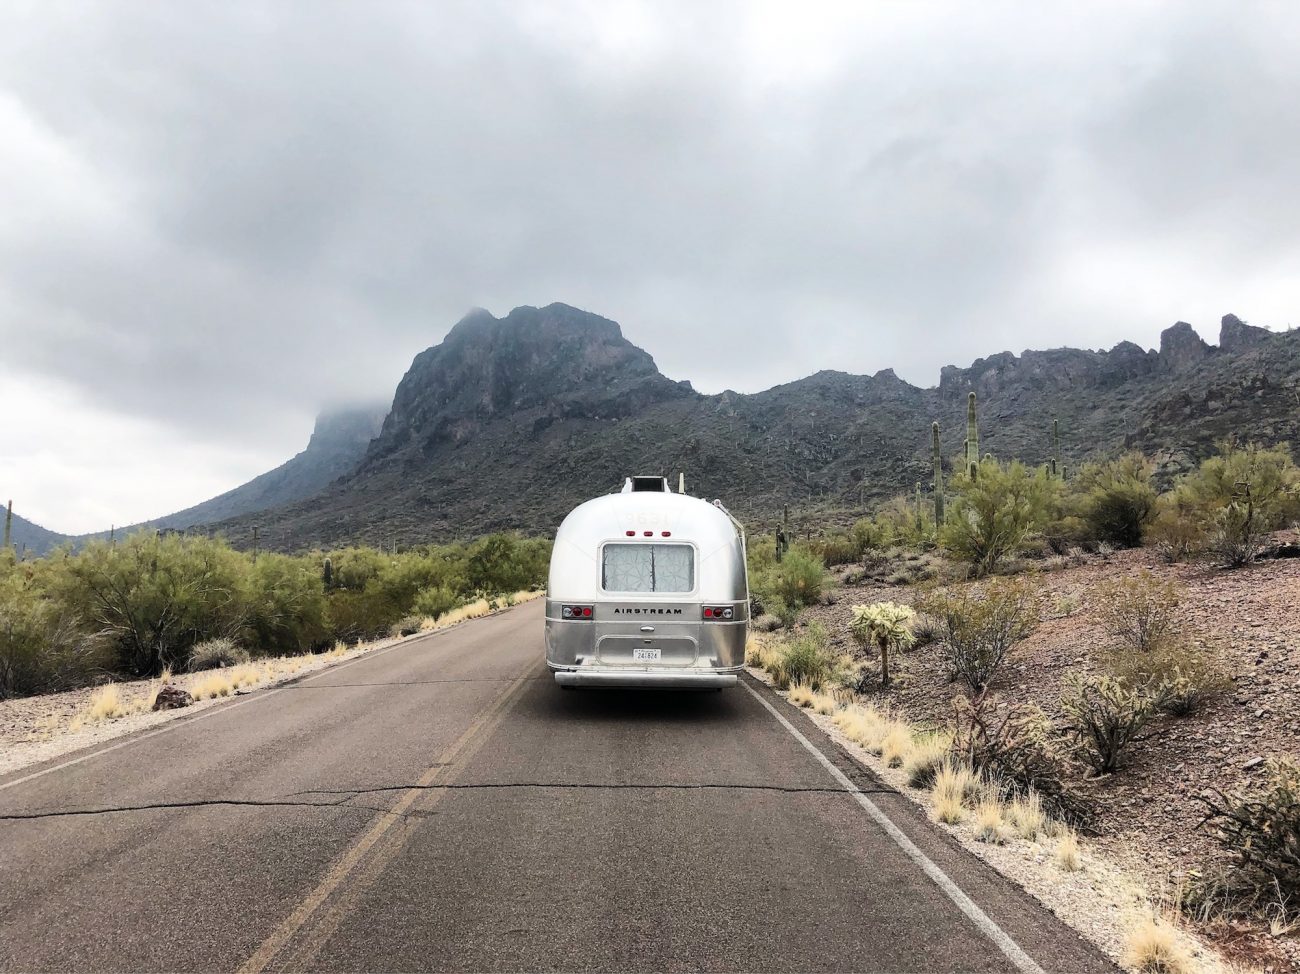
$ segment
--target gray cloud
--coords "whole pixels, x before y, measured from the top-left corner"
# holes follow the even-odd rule
[[[667,373],[706,390],[754,390],[826,367],[869,373],[888,366],[915,383],[932,385],[940,367],[1006,348],[1155,342],[1159,329],[1183,317],[1209,333],[1226,310],[1275,327],[1291,321],[1300,224],[1288,166],[1300,147],[1300,65],[1293,56],[1300,15],[1283,6],[1118,3],[1036,8],[1021,4],[801,5],[620,3],[209,3],[170,7],[144,2],[107,5],[40,3],[0,11],[0,348],[30,401],[25,436],[0,441],[0,478],[54,527],[90,529],[92,516],[127,521],[184,506],[279,462],[304,442],[315,410],[326,402],[388,395],[413,354],[438,340],[465,309],[566,301],[615,318]],[[172,442],[194,455],[182,483],[160,461],[141,490],[139,466],[78,460],[65,424],[114,430],[128,458]],[[34,480],[33,441],[66,451],[58,471]],[[110,500],[86,505],[91,480]]]

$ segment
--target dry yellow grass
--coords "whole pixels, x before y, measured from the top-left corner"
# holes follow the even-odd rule
[[[912,734],[906,726],[899,724],[893,724],[880,743],[880,756],[887,766],[892,768],[901,767],[912,748],[913,744]]]
[[[1169,921],[1152,913],[1141,918],[1127,933],[1123,960],[1126,965],[1136,970],[1153,974],[1189,974],[1194,968],[1194,961],[1191,953],[1179,938],[1177,929]]]
[[[1037,792],[1031,790],[1027,795],[1017,797],[1006,806],[1006,818],[1019,837],[1032,841],[1037,839],[1047,831],[1047,817],[1043,809],[1041,798]]]
[[[788,698],[790,702],[802,708],[812,707],[814,696],[814,692],[811,686],[805,683],[800,682],[791,685],[788,692]]]
[[[951,739],[947,734],[933,733],[919,736],[913,739],[911,748],[903,760],[902,768],[911,787],[928,787],[932,785],[940,767],[948,760]]]
[[[840,705],[835,696],[827,693],[814,693],[812,696],[811,707],[817,714],[826,715],[831,715],[835,713]]]
[[[1054,861],[1063,871],[1072,872],[1079,871],[1082,867],[1082,862],[1079,842],[1077,836],[1072,830],[1066,828],[1061,831],[1054,854]]]
[[[89,721],[101,721],[115,718],[124,715],[127,711],[123,703],[119,689],[115,684],[109,684],[100,688],[93,693],[85,711],[85,715]]]
[[[1004,817],[1004,806],[995,799],[987,798],[980,802],[975,811],[975,838],[979,841],[996,845],[1004,845],[1012,833]]]
[[[936,799],[950,798],[960,804],[971,803],[979,797],[983,789],[978,778],[966,765],[951,761],[945,763],[936,774],[933,793]]]
[[[957,798],[949,794],[941,795],[937,793],[932,796],[932,808],[936,819],[945,824],[956,824],[964,819],[966,809],[962,802]]]
[[[746,665],[757,668],[763,667],[763,647],[756,636],[752,634],[747,638],[745,658]]]

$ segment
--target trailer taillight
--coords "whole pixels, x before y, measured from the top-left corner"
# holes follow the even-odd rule
[[[710,621],[732,621],[735,615],[735,609],[731,606],[707,606],[703,608],[703,619]]]
[[[576,620],[591,620],[593,616],[593,606],[576,606],[564,605],[561,610],[562,618]]]

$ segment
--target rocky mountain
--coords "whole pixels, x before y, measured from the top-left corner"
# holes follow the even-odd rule
[[[1060,420],[1065,464],[1073,466],[1090,456],[1131,447],[1159,456],[1169,476],[1210,452],[1216,439],[1229,434],[1269,442],[1300,439],[1300,332],[1273,333],[1226,315],[1217,346],[1208,345],[1182,321],[1164,331],[1158,351],[1125,342],[1109,350],[1060,349],[996,354],[964,368],[944,368],[937,388],[914,387],[887,370],[868,377],[828,371],[758,393],[703,395],[660,374],[649,354],[624,339],[616,322],[564,305],[521,307],[500,320],[478,309],[457,324],[441,343],[414,358],[379,432],[352,471],[311,496],[215,525],[237,543],[246,543],[256,522],[265,543],[289,549],[354,541],[404,544],[461,537],[507,527],[549,532],[577,501],[615,488],[629,473],[686,473],[691,492],[723,499],[744,517],[768,518],[783,505],[854,508],[929,482],[930,421],[940,421],[945,455],[955,458],[962,451],[967,393],[978,392],[982,450],[1036,464],[1049,459],[1052,418]]]
[[[33,556],[42,555],[69,539],[65,536],[44,528],[15,513],[12,516],[10,531],[10,543],[20,556],[26,555]],[[2,524],[5,512],[0,508],[0,524]]]
[[[277,507],[311,496],[335,480],[352,472],[364,456],[371,441],[379,432],[387,410],[383,405],[368,405],[331,409],[318,416],[314,430],[305,449],[280,466],[242,485],[195,506],[148,522],[149,527],[179,529],[220,521]]]

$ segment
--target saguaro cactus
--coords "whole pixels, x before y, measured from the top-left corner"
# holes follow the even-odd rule
[[[1064,468],[1061,462],[1060,440],[1059,429],[1059,419],[1053,418],[1053,453],[1051,465],[1053,476],[1064,480]]]
[[[322,580],[324,590],[328,592],[333,588],[333,570],[332,559],[327,556],[324,560],[323,565]]]
[[[971,391],[968,396],[966,455],[969,476],[973,479],[977,476],[980,459],[978,426],[977,419],[977,399],[975,391]]]
[[[11,545],[12,519],[13,503],[11,498],[7,505],[3,534],[3,549],[8,550]]]
[[[924,534],[924,530],[921,484],[918,481],[915,486],[915,512],[916,528],[918,537]]]
[[[936,420],[932,425],[932,456],[934,475],[934,497],[935,519],[936,529],[943,524],[945,517],[945,504],[940,437],[940,426]]]

